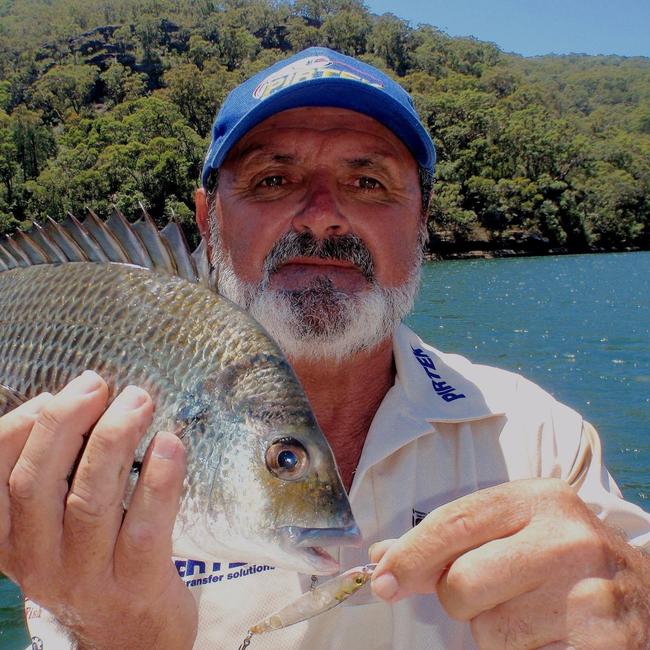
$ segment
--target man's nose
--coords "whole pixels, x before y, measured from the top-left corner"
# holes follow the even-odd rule
[[[350,232],[350,225],[346,216],[341,212],[336,192],[335,182],[324,178],[312,179],[309,185],[303,203],[293,219],[293,227],[298,232],[308,231],[318,239],[323,239],[328,237],[346,234]]]

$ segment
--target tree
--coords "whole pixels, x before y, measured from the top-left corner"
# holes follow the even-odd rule
[[[17,107],[11,116],[10,126],[16,153],[16,161],[20,167],[23,179],[27,180],[36,177],[45,165],[47,159],[56,152],[56,143],[51,129],[43,123],[42,115],[38,112],[32,111],[21,105]]]
[[[0,83],[0,110],[7,111],[9,107],[11,99],[11,83],[7,80],[2,80]]]
[[[317,28],[321,27],[326,17],[332,12],[333,6],[332,0],[295,0],[293,9],[295,13],[310,26]]]
[[[267,0],[247,0],[245,7],[245,26],[258,40],[263,49],[279,49],[285,52],[289,47],[287,36],[287,26],[291,13],[291,6],[286,2],[271,2]]]
[[[206,61],[219,55],[219,51],[218,47],[203,38],[197,34],[191,34],[189,41],[188,58],[196,67],[202,70]]]
[[[453,39],[449,46],[453,54],[453,59],[455,62],[455,71],[477,77],[481,76],[485,70],[498,64],[501,57],[500,53],[496,45],[492,43],[482,42],[472,38]]]
[[[650,206],[642,184],[627,171],[615,168],[610,163],[596,162],[594,174],[585,185],[585,208],[588,225],[596,244],[608,248],[632,245],[638,242],[646,229],[650,215]]]
[[[0,181],[4,186],[3,210],[8,211],[14,199],[14,188],[15,180],[20,170],[17,160],[18,156],[16,147],[11,127],[11,121],[9,117],[5,112],[0,110]]]
[[[349,55],[354,56],[361,54],[366,51],[367,40],[372,28],[370,19],[367,13],[357,10],[353,11],[344,10],[327,16],[322,25],[321,32],[326,42],[329,47]]]
[[[46,116],[54,121],[63,121],[67,110],[71,109],[79,114],[90,98],[95,88],[99,73],[99,69],[94,66],[70,64],[55,65],[32,86],[32,100],[36,106],[45,111]]]
[[[373,27],[370,39],[370,51],[382,58],[388,66],[394,70],[400,76],[404,75],[410,66],[410,46],[411,31],[407,24],[392,14],[386,13],[377,19]]]
[[[238,67],[245,60],[254,57],[260,47],[259,41],[245,27],[246,22],[245,11],[241,9],[231,9],[227,11],[216,13],[207,19],[201,30],[205,38],[217,48],[219,61],[230,71]]]
[[[450,46],[450,37],[438,30],[428,25],[421,25],[412,35],[412,51],[411,60],[414,69],[424,72],[436,78],[445,77],[450,70],[457,69],[455,58]]]
[[[215,114],[225,95],[224,83],[210,83],[211,79],[200,71],[198,67],[193,64],[186,64],[175,67],[164,75],[164,81],[167,86],[169,99],[176,104],[190,125],[203,137],[208,134]],[[219,81],[223,82],[223,75]]]
[[[142,14],[134,26],[134,35],[142,49],[144,61],[153,61],[158,59],[158,49],[162,44],[165,38],[161,19],[155,15],[150,15]]]
[[[463,207],[462,189],[460,184],[447,182],[432,195],[429,213],[429,230],[431,234],[430,245],[435,248],[436,240],[460,242],[470,239],[480,226],[476,213]]]
[[[132,73],[129,68],[114,61],[105,71],[101,73],[99,77],[104,86],[104,93],[112,105],[116,105],[126,100],[135,99],[145,94],[146,88],[146,75],[139,73]]]
[[[299,17],[293,17],[288,21],[287,30],[287,39],[291,48],[295,51],[302,50],[314,46],[323,45],[325,40],[325,36],[321,34],[317,27],[307,24],[303,18]]]

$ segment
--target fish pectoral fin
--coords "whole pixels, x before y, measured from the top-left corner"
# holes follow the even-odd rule
[[[1,416],[16,408],[28,400],[28,398],[21,393],[7,386],[0,384],[0,416]]]

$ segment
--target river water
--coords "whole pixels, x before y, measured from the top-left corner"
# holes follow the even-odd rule
[[[438,262],[426,263],[417,307],[407,323],[436,348],[465,355],[476,362],[494,365],[521,373],[554,394],[556,398],[574,408],[599,429],[604,445],[605,461],[627,499],[648,509],[650,490],[650,252]],[[9,581],[0,578],[0,649],[21,650],[29,643],[23,630],[20,593]]]
[[[422,290],[414,313],[407,322],[436,348],[465,355],[473,361],[517,371],[542,386],[560,400],[578,411],[597,428],[603,440],[605,461],[627,499],[648,509],[650,496],[650,252],[518,258],[429,263],[424,270]]]

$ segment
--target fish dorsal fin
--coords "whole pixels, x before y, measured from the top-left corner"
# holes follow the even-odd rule
[[[154,268],[154,263],[145,246],[134,229],[128,222],[122,213],[115,207],[113,212],[107,221],[105,227],[108,231],[114,233],[120,243],[125,254],[132,263],[148,268]]]
[[[88,209],[88,215],[83,224],[88,233],[92,236],[102,250],[107,256],[110,261],[121,263],[132,263],[119,240],[104,223],[97,216],[92,210]]]
[[[31,265],[31,262],[26,254],[20,246],[18,241],[10,237],[5,237],[2,243],[6,257],[11,267],[11,268],[20,267],[26,267]]]
[[[166,240],[161,235],[156,225],[148,213],[143,208],[143,217],[131,226],[140,239],[151,258],[155,267],[163,269],[172,274],[177,274],[175,259]]]
[[[7,386],[0,384],[0,416],[1,416],[23,404],[27,399],[24,395]]]
[[[169,222],[160,232],[161,236],[166,240],[170,249],[175,252],[175,256],[176,273],[180,276],[193,281],[198,281],[198,273],[195,266],[185,237],[178,223],[176,222]]]
[[[14,240],[20,250],[26,255],[29,260],[31,265],[47,263],[48,259],[48,253],[29,235],[21,231],[17,231],[14,236]]]
[[[12,269],[18,267],[19,265],[17,261],[13,256],[8,247],[8,238],[4,235],[0,241],[0,271],[4,271]]]
[[[207,247],[203,238],[202,238],[198,246],[192,254],[192,257],[200,279],[200,282],[209,288],[217,286],[217,280],[215,271],[211,267],[208,257]]]
[[[64,256],[66,261],[90,261],[83,249],[79,246],[74,238],[59,223],[48,217],[46,226],[43,229],[45,237],[52,243],[57,245]]]
[[[92,235],[76,217],[72,214],[68,213],[65,220],[61,224],[62,228],[66,231],[83,251],[87,260],[94,262],[106,262],[110,261],[109,257]],[[69,260],[73,262],[79,260]]]
[[[44,228],[35,222],[29,232],[29,236],[43,249],[50,260],[53,260],[61,263],[67,261],[66,254],[54,238],[49,235],[49,230],[51,227],[49,224]]]
[[[116,207],[107,221],[103,221],[90,208],[85,219],[81,221],[69,213],[63,222],[59,223],[48,217],[44,226],[35,223],[29,230],[0,238],[0,272],[26,266],[72,262],[119,263],[130,264],[179,276],[191,282],[197,282],[216,290],[215,275],[211,271],[205,247],[203,243],[191,254],[186,239],[178,223],[174,220],[160,230],[142,205],[142,217],[136,222],[131,224]]]

